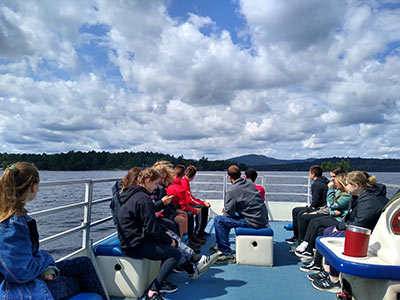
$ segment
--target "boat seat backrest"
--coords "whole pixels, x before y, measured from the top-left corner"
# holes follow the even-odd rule
[[[400,265],[400,236],[393,233],[391,229],[391,221],[393,217],[400,209],[400,193],[396,193],[395,195],[382,213],[370,237],[369,246],[369,252],[377,256],[381,259],[387,263],[391,265]]]

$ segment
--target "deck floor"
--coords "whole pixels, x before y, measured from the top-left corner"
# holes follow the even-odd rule
[[[173,294],[163,295],[165,299],[185,299],[197,300],[208,299],[225,300],[248,299],[266,299],[276,300],[281,299],[285,300],[294,299],[298,300],[313,299],[323,300],[328,299],[335,299],[335,295],[331,293],[319,291],[312,287],[311,283],[306,276],[308,274],[299,270],[301,263],[297,257],[289,253],[289,245],[285,243],[285,238],[290,237],[291,232],[286,231],[283,227],[285,223],[281,222],[271,222],[271,226],[274,231],[274,267],[262,267],[231,264],[227,265],[214,265],[205,273],[195,281],[192,280],[183,272],[179,274],[171,274],[168,280],[178,285],[179,290]],[[215,236],[211,221],[208,229],[212,234],[208,239],[206,244],[202,246],[202,254],[209,254],[208,248],[215,244]],[[232,230],[230,238],[232,249],[235,249],[234,240],[234,235]]]

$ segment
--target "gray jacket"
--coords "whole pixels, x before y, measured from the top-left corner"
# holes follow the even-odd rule
[[[224,204],[224,215],[228,217],[232,217],[238,216],[243,217],[250,226],[254,228],[260,228],[265,227],[268,223],[268,212],[260,193],[255,187],[253,182],[250,181],[243,178],[238,178],[233,184],[230,190],[227,192]]]

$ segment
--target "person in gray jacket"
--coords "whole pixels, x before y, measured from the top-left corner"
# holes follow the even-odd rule
[[[220,254],[217,263],[235,263],[235,258],[230,247],[229,238],[229,233],[232,228],[241,227],[262,228],[268,226],[268,214],[266,206],[259,192],[255,187],[252,181],[246,179],[241,177],[241,173],[239,167],[235,165],[231,165],[228,169],[228,177],[232,185],[226,196],[224,203],[223,214],[214,218],[214,222],[216,238],[216,246],[211,247],[210,251],[220,251]]]

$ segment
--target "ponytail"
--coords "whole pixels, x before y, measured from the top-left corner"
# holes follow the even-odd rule
[[[137,183],[137,178],[139,174],[141,171],[141,169],[137,167],[132,167],[124,177],[122,181],[122,191],[127,187],[132,185],[136,185]]]
[[[39,183],[39,173],[37,168],[33,164],[25,162],[17,162],[6,169],[0,178],[0,222],[5,220],[15,213],[20,215],[24,215],[24,208],[28,199],[26,198],[26,194],[32,184]]]

